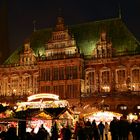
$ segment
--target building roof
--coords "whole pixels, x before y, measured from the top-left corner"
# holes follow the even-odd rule
[[[100,37],[100,33],[103,31],[105,31],[106,32],[108,37],[112,43],[112,46],[115,51],[115,54],[120,54],[124,53],[131,54],[133,51],[133,55],[135,53],[140,53],[140,43],[128,29],[122,20],[123,19],[118,18],[114,18],[112,19],[108,19],[79,24],[68,26],[69,31],[71,35],[75,38],[78,49],[79,47],[80,52],[84,54],[86,56],[91,56],[93,52],[93,50],[96,46],[96,44]],[[31,44],[31,48],[33,49],[36,56],[38,56],[38,54],[43,55],[45,55],[45,50],[44,46],[51,37],[51,34],[53,30],[53,28],[46,28],[48,29],[44,29],[38,30],[32,33],[30,37]],[[5,64],[18,63],[19,59],[19,53],[22,49],[22,47],[19,47],[5,62]]]

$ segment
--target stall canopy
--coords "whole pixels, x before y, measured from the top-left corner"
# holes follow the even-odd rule
[[[35,116],[38,115],[38,117],[44,117],[46,119],[58,119],[62,118],[69,119],[74,118],[72,117],[73,113],[71,110],[70,110],[68,101],[66,100],[59,100],[59,96],[51,93],[38,93],[40,94],[35,94],[28,97],[28,101],[26,102],[18,102],[16,105],[17,107],[15,111],[15,117],[21,119],[30,119]]]
[[[63,108],[45,108],[42,110],[36,108],[32,109],[29,109],[29,108],[26,110],[16,112],[15,117],[21,119],[30,119],[34,117],[42,119],[47,119],[45,120],[49,119],[47,120],[52,119],[72,119],[73,117],[73,113],[69,108],[65,107]]]

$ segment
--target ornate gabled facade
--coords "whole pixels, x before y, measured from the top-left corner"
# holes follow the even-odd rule
[[[27,41],[24,45],[23,49],[20,53],[19,51],[19,63],[18,63],[14,65],[5,65],[0,68],[0,86],[1,102],[9,102],[14,103],[12,102],[18,101],[25,100],[27,96],[31,95],[34,91],[34,93],[38,93],[38,67],[36,64],[36,60],[33,52],[31,48],[30,47],[30,43],[28,42]]]
[[[112,19],[76,25],[70,26],[69,28],[64,25],[64,19],[58,16],[55,28],[53,29],[47,29],[36,31],[32,34],[29,41],[24,43],[24,47],[18,49],[8,58],[0,69],[0,77],[1,81],[0,88],[1,100],[11,99],[21,100],[28,95],[39,93],[53,93],[59,95],[61,99],[66,99],[70,101],[71,106],[76,107],[80,106],[83,107],[88,104],[90,108],[95,107],[102,109],[128,113],[129,112],[140,112],[140,44],[128,30],[121,19]],[[103,30],[102,27],[106,27]]]
[[[59,59],[59,56],[63,58],[66,56],[75,55],[79,54],[78,53],[78,48],[76,47],[76,43],[73,37],[68,33],[68,29],[64,26],[64,21],[62,17],[58,17],[57,22],[55,29],[52,33],[51,39],[47,42],[45,46],[46,52],[46,58],[49,59]]]
[[[52,93],[59,94],[60,98],[65,99],[79,99],[80,95],[80,93],[84,91],[84,87],[83,70],[84,61],[81,57],[75,42],[74,38],[69,34],[68,30],[64,25],[64,21],[62,17],[58,17],[56,26],[53,32],[52,33],[49,41],[45,43],[45,52],[46,54],[45,59],[41,60],[41,58],[38,62],[39,70],[39,91],[42,92],[47,92]]]
[[[27,41],[24,43],[24,47],[23,50],[20,54],[20,60],[19,64],[22,65],[26,66],[27,65],[32,65],[36,64],[37,60],[36,62],[36,57],[34,56],[34,52],[33,51],[30,47],[30,43],[31,42]]]

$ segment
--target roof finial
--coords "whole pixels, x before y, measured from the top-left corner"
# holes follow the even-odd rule
[[[58,16],[61,17],[62,17],[62,9],[60,7],[58,10]]]
[[[33,30],[35,33],[36,29],[36,20],[33,20]]]
[[[119,3],[118,9],[119,7],[119,17],[121,20],[122,17],[120,4]]]

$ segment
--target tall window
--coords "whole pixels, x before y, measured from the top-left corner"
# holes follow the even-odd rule
[[[60,67],[59,70],[59,80],[64,80],[64,71],[65,71],[64,67]]]
[[[87,92],[89,93],[93,93],[94,89],[94,87],[93,87],[95,84],[95,79],[94,81],[95,76],[93,70],[92,72],[88,72],[87,77],[87,85],[88,87]]]
[[[77,79],[78,75],[78,70],[77,66],[67,66],[66,69],[66,75],[67,79]]]
[[[33,93],[37,93],[38,91],[38,75],[34,75],[33,78]]]
[[[41,73],[40,76],[41,74],[40,79],[42,81],[50,81],[50,68],[44,68],[42,70],[41,68]]]
[[[101,79],[102,83],[102,91],[105,92],[110,92],[110,84],[109,71],[103,71],[101,77],[102,75]]]
[[[88,84],[90,85],[94,85],[94,72],[89,72],[88,75]]]
[[[71,71],[71,66],[67,66],[66,69],[66,78],[68,79],[72,79],[72,71],[71,73],[72,69]]]
[[[50,92],[50,86],[46,86],[46,92]]]
[[[109,84],[109,71],[103,71],[102,74],[102,84]]]
[[[117,78],[118,76],[117,82],[120,84],[124,84],[125,82],[125,70],[118,70],[117,73]]]
[[[67,90],[66,95],[67,93],[66,97],[69,98],[73,98],[77,97],[76,93],[78,93],[78,85],[76,84],[70,84],[72,85],[67,85]]]
[[[28,90],[30,86],[30,77],[28,76],[24,76],[23,79],[23,93],[26,94],[27,94]]]
[[[11,86],[12,90],[17,90],[16,91],[15,95],[16,94],[20,93],[19,92],[19,87],[18,89],[19,83],[19,78],[17,77],[13,77],[11,80]],[[14,91],[10,91],[12,92]],[[29,84],[29,83],[28,82],[28,84]]]
[[[67,85],[67,98],[72,98],[73,90],[73,85]]]
[[[46,72],[45,69],[41,69],[41,73],[40,80],[42,81],[46,80],[45,79]]]
[[[73,79],[77,79],[78,75],[78,71],[77,66],[73,66],[72,68],[73,70],[72,71],[73,75]]]
[[[19,80],[17,76],[16,78],[12,78],[11,80],[11,84],[12,88],[14,88],[18,86],[18,84]]]
[[[136,69],[132,70],[132,81],[133,83],[137,83],[140,82],[140,70],[139,69]]]
[[[65,98],[64,91],[64,85],[59,85],[59,95],[61,99],[64,99]]]
[[[58,74],[59,74],[58,71],[59,73],[58,68],[53,68],[53,78],[51,79],[55,80],[58,80],[59,79]]]
[[[50,68],[46,68],[45,80],[48,81],[50,81]]]
[[[132,84],[131,87],[132,85],[132,90],[136,91],[140,90],[140,69],[133,69],[132,72]]]
[[[2,92],[3,95],[7,95],[6,94],[8,90],[8,78],[4,78],[2,83],[3,87]],[[8,96],[11,94],[9,90]]]
[[[59,86],[54,86],[53,89],[55,94],[59,94]]]
[[[50,92],[50,86],[41,86],[41,90],[42,94],[44,92]]]
[[[73,98],[76,98],[77,97],[78,89],[78,84],[73,84]]]
[[[125,70],[118,70],[117,73],[116,77],[117,75],[117,81],[115,82],[117,82],[116,86],[117,90],[122,91],[123,91],[127,90],[126,79],[125,80],[126,75]]]

